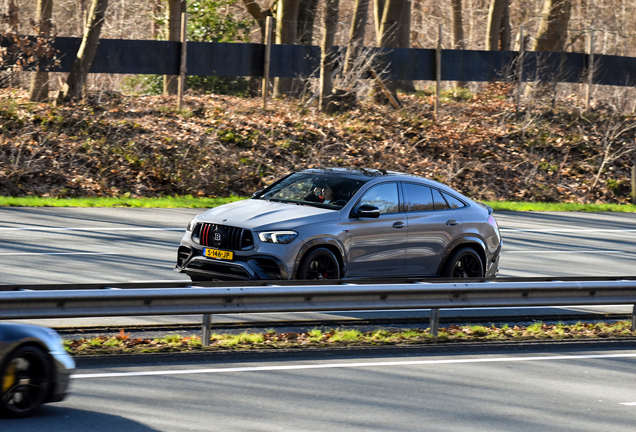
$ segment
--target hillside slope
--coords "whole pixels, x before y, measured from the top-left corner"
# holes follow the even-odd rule
[[[174,98],[147,96],[96,95],[86,102],[66,107],[29,103],[23,90],[0,89],[0,195],[89,196],[154,196],[163,195],[226,196],[230,194],[249,195],[280,176],[297,169],[321,166],[350,166],[380,168],[422,175],[445,183],[478,200],[506,200],[586,202],[626,202],[629,196],[629,182],[636,132],[636,118],[600,109],[585,114],[571,107],[527,107],[517,122],[508,85],[494,84],[466,101],[444,101],[438,122],[433,119],[429,95],[402,96],[403,110],[363,103],[352,111],[333,115],[318,114],[313,107],[304,110],[296,101],[270,101],[266,111],[260,109],[260,100],[223,96],[187,96],[185,110],[176,112]]]

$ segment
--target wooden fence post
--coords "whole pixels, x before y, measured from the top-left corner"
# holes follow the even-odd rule
[[[588,59],[588,72],[586,92],[586,103],[585,107],[586,111],[590,109],[591,95],[593,82],[594,68],[594,30],[590,30],[589,48]]]
[[[439,110],[440,98],[441,76],[441,68],[442,46],[442,37],[443,25],[439,23],[438,38],[438,43],[436,51],[436,93],[434,109],[434,115],[436,120],[438,118]]]
[[[265,52],[264,61],[264,70],[262,82],[262,109],[266,108],[267,99],[268,91],[269,77],[270,67],[271,51],[272,41],[272,28],[273,18],[270,16],[266,16],[266,25],[264,45]]]
[[[183,9],[181,17],[181,33],[180,37],[181,41],[181,53],[180,70],[178,90],[178,96],[177,109],[180,110],[182,109],[183,100],[183,96],[185,91],[186,79],[187,67],[186,69],[187,49],[187,12]]]
[[[520,44],[518,57],[517,62],[517,77],[518,83],[517,83],[516,106],[516,115],[518,121],[520,108],[521,96],[523,89],[523,63],[525,50],[524,37],[524,30],[523,26],[520,26],[519,33],[519,38]]]

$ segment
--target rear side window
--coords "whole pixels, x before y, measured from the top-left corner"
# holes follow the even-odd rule
[[[365,204],[371,205],[379,208],[381,214],[390,213],[395,213],[399,212],[399,198],[397,186],[397,183],[384,183],[371,188],[361,197],[360,205]]]
[[[450,207],[445,200],[441,194],[437,189],[432,189],[433,194],[433,198],[435,210],[441,210],[450,209]]]
[[[450,208],[455,209],[465,207],[465,204],[459,200],[452,196],[445,193],[443,193],[443,196],[446,200],[450,207]]]
[[[434,210],[433,200],[431,190],[431,188],[424,186],[405,182],[404,187],[406,197],[405,202],[406,212],[412,212],[427,211]]]

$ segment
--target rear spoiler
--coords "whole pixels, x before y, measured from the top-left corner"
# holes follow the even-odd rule
[[[475,203],[487,210],[489,215],[493,213],[493,208],[488,205],[481,202],[477,202]]]

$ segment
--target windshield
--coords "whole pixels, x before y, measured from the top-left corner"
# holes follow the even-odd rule
[[[304,205],[311,205],[339,210],[349,201],[367,180],[352,179],[334,175],[301,172],[292,174],[267,188],[254,199],[293,203]]]

